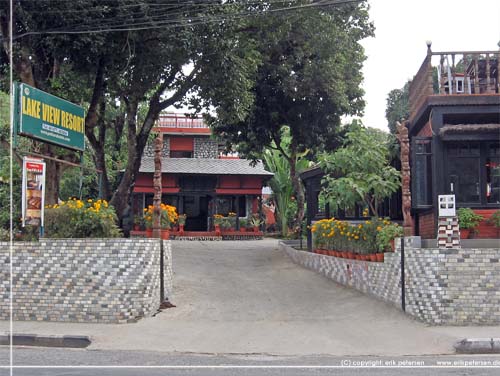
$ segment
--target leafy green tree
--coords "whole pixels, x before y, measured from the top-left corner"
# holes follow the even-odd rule
[[[263,154],[263,160],[267,169],[275,175],[270,179],[269,184],[272,190],[276,209],[277,218],[280,224],[280,229],[283,237],[287,237],[288,233],[288,225],[290,221],[296,213],[296,205],[294,205],[294,191],[290,173],[290,165],[277,148],[267,148]],[[294,162],[296,167],[299,172],[307,168],[310,162],[306,158],[307,151],[297,155]],[[282,131],[283,133],[281,138],[282,142],[280,146],[285,151],[289,150],[290,142],[289,129],[285,126]]]
[[[244,17],[235,17],[248,7],[243,3],[212,1],[201,3],[194,2],[146,0],[136,4],[123,0],[76,0],[71,2],[54,0],[50,2],[15,2],[16,23],[15,27],[14,66],[17,79],[87,107],[86,124],[86,136],[92,150],[92,158],[96,166],[102,173],[104,197],[111,200],[119,217],[125,212],[140,164],[142,155],[151,130],[160,112],[171,105],[189,105],[198,111],[203,107],[213,107],[222,119],[241,119],[252,103],[253,97],[250,91],[259,56],[255,51],[256,42],[248,30],[248,20]],[[65,165],[47,162],[47,172],[51,185],[47,184],[47,204],[55,203],[59,195],[59,184]],[[119,156],[110,164],[107,159],[108,146],[112,140],[117,155],[124,139],[126,144],[121,179],[114,186],[109,168],[118,168]],[[7,37],[9,28],[8,7],[1,7],[0,12],[0,27],[4,38],[0,66],[5,70],[9,48]],[[43,144],[38,148],[41,153],[74,162],[79,162],[79,156],[60,148]]]
[[[350,208],[357,204],[366,205],[373,214],[377,214],[377,208],[383,199],[388,197],[400,187],[400,173],[389,164],[389,149],[387,145],[387,134],[375,129],[355,126],[348,133],[343,147],[330,154],[325,153],[320,156],[320,164],[326,174],[323,180],[324,188],[322,193],[333,208]]]
[[[256,38],[259,42],[258,50],[263,60],[259,67],[253,93],[255,100],[248,115],[234,121],[218,115],[213,121],[215,132],[226,141],[228,148],[235,144],[242,155],[257,159],[268,148],[275,149],[280,157],[288,163],[293,194],[297,200],[296,226],[299,226],[304,216],[304,194],[298,173],[296,161],[305,150],[334,149],[339,143],[338,131],[342,115],[359,115],[364,107],[361,69],[365,56],[359,41],[373,34],[373,27],[368,19],[368,4],[364,1],[353,3],[346,3],[336,6],[309,7],[295,13],[276,12],[271,16],[256,20]],[[282,128],[289,127],[290,141],[287,149],[282,147]],[[288,1],[289,6],[311,5],[309,0]],[[270,9],[281,5],[270,3]]]
[[[386,104],[386,118],[388,122],[388,127],[391,134],[396,134],[397,132],[396,124],[404,119],[408,119],[409,115],[409,89],[410,81],[408,81],[402,89],[394,89],[390,91],[387,97]]]

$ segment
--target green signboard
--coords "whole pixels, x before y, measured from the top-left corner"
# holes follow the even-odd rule
[[[72,103],[37,89],[25,84],[15,85],[17,102],[15,108],[17,132],[22,135],[71,149],[83,151],[85,147],[85,113],[83,108]]]

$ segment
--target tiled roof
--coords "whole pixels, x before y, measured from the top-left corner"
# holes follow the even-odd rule
[[[274,175],[264,169],[262,162],[258,162],[255,167],[252,167],[249,160],[243,159],[220,159],[198,158],[162,158],[162,172],[172,174],[192,174],[215,175],[249,175],[270,176]],[[144,157],[141,162],[141,166],[139,172],[150,173],[154,173],[154,159],[150,157]]]

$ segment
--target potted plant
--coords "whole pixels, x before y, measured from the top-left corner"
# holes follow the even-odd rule
[[[220,225],[220,227],[222,230],[229,231],[232,229],[232,225],[230,219],[227,217],[223,217],[222,221]]]
[[[227,219],[230,225],[229,230],[233,232],[236,227],[236,218],[237,214],[233,212],[229,212],[228,215]]]
[[[492,225],[496,228],[497,232],[497,237],[499,237],[500,227],[500,210],[496,210],[487,221],[488,224]]]
[[[385,226],[381,228],[381,230],[377,233],[376,237],[376,241],[377,249],[381,252],[394,251],[394,238],[403,236],[403,228],[397,224],[393,223]]]
[[[134,231],[139,231],[144,230],[145,225],[144,218],[143,216],[137,215],[138,216],[134,216]]]
[[[162,239],[169,239],[169,231],[172,227],[178,220],[178,215],[175,207],[173,206],[161,203],[160,206],[160,210],[161,218],[160,222],[161,228],[161,235]]]
[[[153,207],[154,206],[150,205],[148,207],[143,209],[144,213],[144,224],[146,232],[146,237],[150,238],[152,237],[153,229],[152,231],[153,223]]]
[[[216,236],[220,236],[221,230],[221,225],[224,219],[224,216],[220,214],[214,214],[213,216],[215,232],[216,232]]]
[[[262,223],[262,222],[257,216],[253,216],[250,221],[250,225],[253,227],[254,231],[255,232],[259,232],[259,227]]]
[[[459,208],[457,212],[458,216],[459,225],[461,238],[465,239],[469,238],[471,232],[476,232],[476,228],[483,219],[483,216],[476,214],[472,209],[468,208]]]
[[[242,232],[246,232],[246,227],[248,223],[247,219],[245,218],[241,219],[240,219],[239,223],[241,233]]]
[[[183,235],[184,233],[184,228],[187,216],[186,214],[179,214],[178,219],[179,231],[180,235]]]

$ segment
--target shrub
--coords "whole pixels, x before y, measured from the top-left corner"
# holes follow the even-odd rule
[[[51,206],[47,206],[45,212],[45,236],[48,238],[98,238],[117,237],[121,236],[120,230],[116,224],[117,220],[116,214],[113,207],[108,205],[105,200],[95,200],[89,199],[85,201],[73,199]]]
[[[240,218],[239,225],[240,223],[240,228],[246,228],[248,224],[248,220],[244,218],[242,218],[241,220]]]
[[[389,250],[390,245],[391,241],[398,237],[403,237],[403,228],[396,223],[393,223],[382,228],[377,234],[376,239],[377,249],[382,252]]]
[[[334,218],[320,220],[313,225],[311,230],[314,234],[315,243],[317,248],[321,248],[333,250],[346,251],[350,251],[361,254],[374,253],[378,252],[377,240],[377,236],[385,227],[392,226],[390,220],[374,217],[362,223],[352,224],[346,221],[337,220]]]
[[[10,231],[6,229],[0,227],[0,241],[9,241],[10,239]]]
[[[500,210],[498,210],[494,212],[488,220],[488,224],[490,224],[498,228],[500,228]]]
[[[173,224],[177,222],[178,218],[178,215],[175,207],[173,206],[161,203],[160,206],[160,211],[161,217],[160,224],[162,229],[170,229]],[[153,226],[153,216],[154,206],[150,205],[146,208],[144,208],[144,220],[146,228],[151,229]]]
[[[478,226],[480,222],[484,219],[484,217],[475,213],[472,209],[468,208],[461,208],[459,209],[458,210],[458,215],[459,227],[462,229],[473,229]]]
[[[186,219],[187,219],[187,215],[185,214],[179,214],[178,219],[178,224],[181,225],[185,225]]]
[[[220,214],[215,214],[213,215],[214,221],[214,225],[218,225],[220,226],[224,220],[224,216]]]

